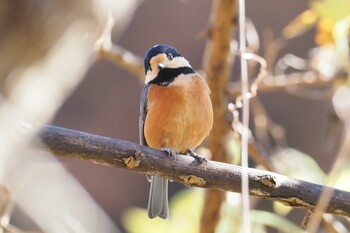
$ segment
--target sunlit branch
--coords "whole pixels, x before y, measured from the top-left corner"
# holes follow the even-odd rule
[[[114,23],[112,15],[110,14],[107,21],[103,32],[98,40],[96,41],[95,46],[98,57],[102,59],[108,60],[116,64],[120,67],[126,70],[136,76],[142,81],[144,80],[144,76],[143,59],[127,50],[119,46],[112,43],[111,38],[111,34]]]
[[[47,147],[56,155],[71,158],[80,159],[102,165],[126,169],[143,174],[156,175],[190,186],[214,189],[235,192],[241,192],[241,178],[242,172],[241,167],[224,163],[212,161],[202,164],[200,164],[190,156],[183,156],[179,155],[174,157],[168,156],[163,152],[134,143],[126,141],[86,133],[52,126],[43,126],[42,131],[39,136]],[[248,169],[249,181],[249,195],[280,202],[286,205],[302,208],[313,209],[317,203],[318,198],[325,186],[291,178],[275,173],[250,168]],[[350,193],[328,187],[333,192],[328,206],[325,212],[350,217]]]

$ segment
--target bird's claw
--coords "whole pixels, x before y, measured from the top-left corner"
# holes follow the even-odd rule
[[[178,154],[173,150],[169,149],[171,148],[162,147],[161,150],[165,152],[170,156],[174,156]]]
[[[187,153],[187,154],[197,160],[200,164],[205,163],[205,165],[208,161],[207,158],[204,157],[196,153],[192,150],[188,150]]]

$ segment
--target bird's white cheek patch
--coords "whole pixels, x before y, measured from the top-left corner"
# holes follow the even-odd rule
[[[157,74],[155,71],[151,71],[149,70],[146,74],[145,80],[145,84],[149,83],[151,81],[156,78]]]

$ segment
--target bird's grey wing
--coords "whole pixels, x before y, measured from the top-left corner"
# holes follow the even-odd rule
[[[168,199],[168,181],[160,177],[154,176],[146,175],[151,184],[149,196],[148,209],[148,214],[149,218],[153,218],[158,216],[164,219],[168,218],[169,214]],[[148,146],[144,133],[144,126],[147,115],[147,97],[149,88],[149,84],[146,84],[141,93],[140,100],[140,106],[139,129],[139,136],[141,145]]]
[[[146,85],[145,85],[141,93],[140,98],[140,107],[139,126],[139,134],[140,144],[146,146],[148,146],[147,142],[145,138],[144,131],[144,127],[145,121],[147,114],[147,97],[149,88],[149,84],[148,84]]]

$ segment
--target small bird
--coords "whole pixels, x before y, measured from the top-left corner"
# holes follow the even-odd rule
[[[188,154],[200,160],[200,156],[194,153],[194,149],[199,146],[212,129],[213,121],[213,113],[209,87],[203,78],[192,68],[187,60],[173,47],[163,44],[159,44],[150,48],[145,55],[144,63],[145,73],[145,85],[141,93],[140,102],[140,113],[139,124],[140,144],[165,151],[170,155],[183,154]],[[155,176],[151,176],[147,178],[151,182],[148,205],[148,218],[154,218],[158,216],[166,220],[169,216],[168,199],[168,180]]]

